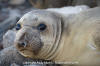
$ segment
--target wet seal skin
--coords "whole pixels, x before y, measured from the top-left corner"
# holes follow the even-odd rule
[[[64,15],[49,11],[45,10],[35,10],[28,13],[23,16],[18,22],[16,26],[17,34],[16,33],[15,45],[19,52],[21,54],[26,57],[29,57],[33,59],[38,59],[51,60],[55,62],[64,62],[66,65],[68,61],[69,62],[77,62],[79,63],[74,65],[80,65],[78,66],[85,65],[100,65],[99,60],[100,62],[100,44],[100,32],[99,34],[100,28],[100,8],[98,7],[96,8],[92,8],[78,14],[73,17],[64,16]]]

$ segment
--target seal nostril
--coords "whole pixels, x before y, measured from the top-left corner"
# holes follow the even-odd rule
[[[18,46],[22,47],[26,47],[26,43],[24,42],[22,42],[18,44],[20,45]]]
[[[25,46],[25,43],[21,43],[22,46]]]

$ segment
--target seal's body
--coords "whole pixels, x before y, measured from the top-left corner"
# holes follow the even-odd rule
[[[18,31],[16,35],[15,43],[16,47],[23,56],[28,57],[35,59],[41,59],[50,60],[58,62],[65,62],[63,63],[72,62],[77,62],[82,65],[99,65],[100,57],[99,51],[100,51],[100,31],[99,32],[100,28],[100,8],[98,7],[96,8],[90,9],[77,15],[73,15],[73,17],[66,16],[66,17],[61,14],[56,13],[54,12],[43,10],[38,10],[32,11],[28,13],[21,18],[17,24],[16,28]]]

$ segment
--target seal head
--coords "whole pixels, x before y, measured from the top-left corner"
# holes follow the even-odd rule
[[[58,15],[51,12],[42,10],[34,10],[36,11],[32,11],[24,15],[18,22],[16,26],[17,33],[16,34],[15,45],[18,50],[23,56],[28,57],[35,59],[49,59],[56,51],[59,44],[60,37],[61,33],[61,22],[60,17],[56,16]]]

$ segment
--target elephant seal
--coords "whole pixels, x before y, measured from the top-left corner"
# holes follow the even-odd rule
[[[98,8],[92,8],[73,16],[71,19],[70,16],[63,16],[63,15],[58,13],[45,10],[38,10],[32,11],[24,15],[18,22],[16,26],[16,30],[17,30],[15,41],[15,45],[18,50],[23,56],[28,57],[35,59],[41,59],[50,60],[54,61],[58,63],[61,62],[65,64],[67,64],[70,62],[77,62],[78,65],[100,65],[99,60],[100,62],[100,7],[96,7]]]

